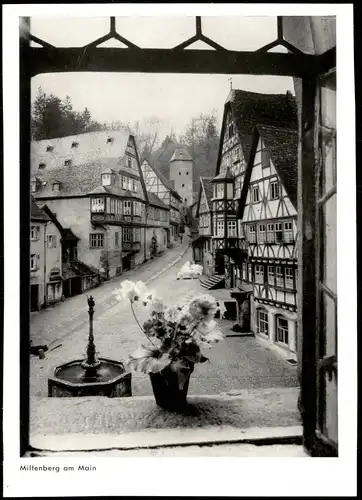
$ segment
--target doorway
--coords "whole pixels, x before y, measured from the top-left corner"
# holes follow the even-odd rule
[[[31,311],[37,311],[39,308],[39,285],[37,284],[33,285],[31,285],[30,304],[31,302]]]
[[[216,251],[215,256],[215,273],[218,275],[223,275],[225,272],[225,265],[224,256],[220,251]]]

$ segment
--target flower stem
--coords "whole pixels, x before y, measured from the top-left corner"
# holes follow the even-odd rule
[[[139,327],[146,337],[151,343],[151,344],[155,346],[155,345],[148,336],[145,331],[142,327],[137,318],[133,307],[133,303],[134,302],[130,301],[131,307],[132,312],[135,320]]]

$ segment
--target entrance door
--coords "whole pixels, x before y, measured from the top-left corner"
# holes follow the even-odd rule
[[[30,303],[31,307],[31,311],[35,311],[38,310],[39,298],[39,285],[35,284],[37,285],[31,285]]]
[[[223,275],[225,272],[225,265],[224,256],[220,251],[216,251],[215,258],[215,273],[221,275]]]

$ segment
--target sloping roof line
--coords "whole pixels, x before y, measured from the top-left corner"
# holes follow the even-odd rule
[[[258,124],[297,129],[298,125],[297,112],[297,106],[295,98],[290,92],[283,94],[264,94],[235,89],[230,93],[227,101],[224,106],[224,111],[221,134],[221,139],[224,135],[225,129],[226,114],[230,110],[234,121],[246,164],[248,164],[253,140],[254,129]],[[221,140],[219,146],[216,174],[220,173],[219,172],[222,154],[223,141]]]
[[[174,161],[192,161],[192,158],[188,151],[185,147],[180,147],[182,148],[176,148],[170,160],[170,163]]]
[[[207,204],[208,210],[211,211],[211,210],[210,206],[213,193],[213,186],[211,182],[212,181],[212,177],[200,177],[200,183],[202,187],[205,197]]]
[[[182,198],[177,191],[173,188],[172,183],[172,181],[171,181],[164,176],[160,170],[156,165],[152,165],[149,161],[145,159],[144,162],[145,162],[151,167],[154,172],[159,178],[166,188],[170,190],[174,196],[178,198],[180,202],[181,200],[182,202]]]
[[[44,212],[44,210],[37,205],[33,197],[31,197],[31,211],[30,209],[31,215],[31,220],[35,220],[40,221],[49,222],[50,220],[49,216]]]
[[[160,207],[164,209],[169,210],[169,208],[166,204],[162,202],[156,194],[152,192],[148,192],[148,194],[149,204],[152,205]]]
[[[265,147],[269,153],[276,171],[277,172],[291,202],[297,211],[297,170],[298,134],[298,130],[278,127],[257,125],[254,130],[252,146],[238,207],[238,217],[242,219],[250,180],[253,168],[256,149],[260,138],[262,138]]]

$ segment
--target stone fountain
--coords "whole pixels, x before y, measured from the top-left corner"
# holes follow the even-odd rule
[[[127,397],[132,396],[131,385],[131,373],[126,370],[124,364],[118,361],[102,358],[97,358],[93,332],[93,319],[95,303],[92,296],[87,299],[89,308],[88,310],[89,318],[89,333],[85,359],[71,361],[55,368],[53,377],[48,378],[48,397],[77,397],[88,396]]]

